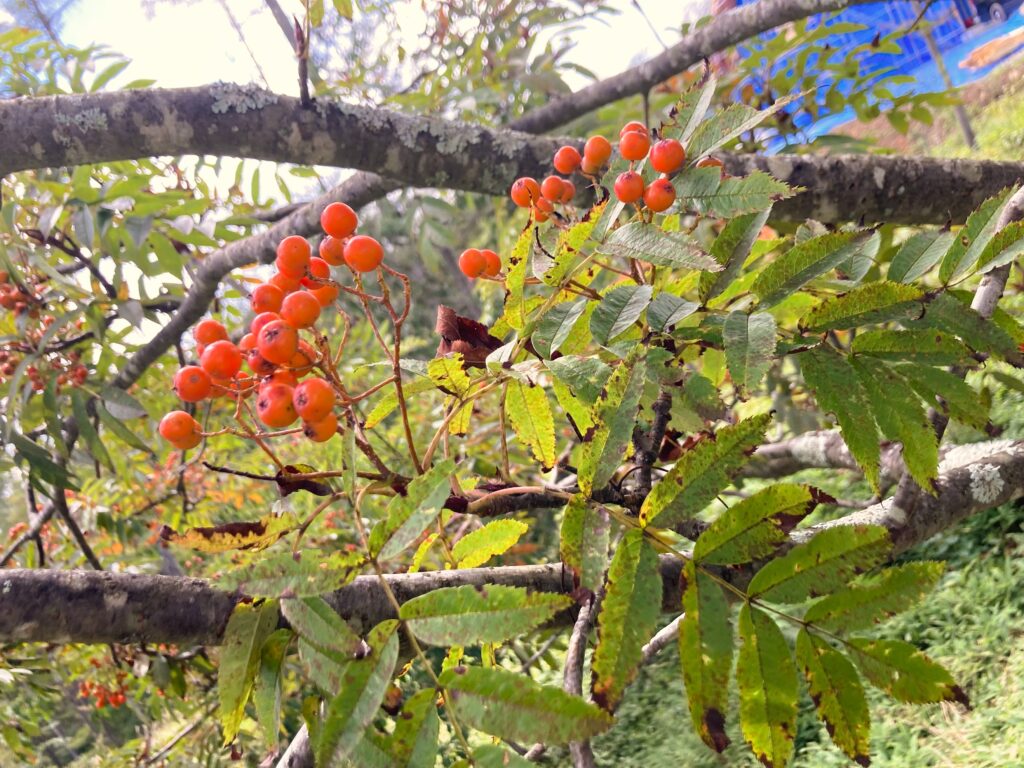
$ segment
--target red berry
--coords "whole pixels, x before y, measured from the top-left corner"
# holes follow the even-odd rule
[[[512,200],[518,207],[527,208],[531,207],[536,200],[540,199],[541,195],[541,191],[540,186],[535,179],[528,177],[523,177],[516,180],[513,184],[510,190],[510,196]]]
[[[365,273],[375,271],[381,263],[384,255],[382,246],[376,239],[362,234],[351,238],[345,245],[344,258],[349,267],[357,272]]]
[[[260,392],[256,401],[257,416],[267,426],[273,428],[284,428],[289,426],[298,418],[293,403],[293,388],[283,384],[274,384]]]
[[[488,277],[494,277],[498,275],[502,266],[501,258],[497,253],[488,249],[486,249],[481,252],[485,260],[486,264],[483,274]]]
[[[644,191],[644,185],[642,177],[638,173],[631,171],[626,171],[618,176],[614,184],[614,191],[617,198],[622,202],[627,204],[637,202],[643,197]]]
[[[273,374],[277,368],[276,364],[270,362],[263,358],[257,347],[249,351],[246,356],[246,362],[252,373],[258,376],[268,376]]]
[[[650,148],[650,138],[646,133],[634,132],[628,132],[620,138],[619,151],[623,158],[630,161],[639,161],[645,158]]]
[[[254,333],[251,332],[244,335],[238,344],[240,351],[248,353],[251,349],[255,349],[257,345],[257,339]]]
[[[335,302],[340,294],[340,290],[337,285],[329,284],[310,291],[315,297],[322,307],[326,308]]]
[[[570,204],[574,199],[576,192],[575,186],[571,181],[563,180],[562,191],[562,196],[560,202],[563,204]]]
[[[341,239],[351,236],[355,231],[358,225],[358,218],[353,209],[345,203],[337,202],[328,205],[321,214],[320,222],[323,229],[329,236]]]
[[[285,298],[280,312],[282,320],[295,328],[308,328],[314,325],[319,317],[321,309],[320,303],[310,291],[300,291],[291,294]]]
[[[261,392],[269,386],[276,384],[283,384],[290,387],[295,387],[298,383],[298,379],[293,371],[286,369],[279,369],[258,384],[258,390]]]
[[[584,149],[584,161],[596,170],[603,166],[609,159],[612,153],[612,147],[609,141],[605,137],[596,135],[589,138],[586,143]]]
[[[332,266],[340,266],[344,264],[344,251],[345,241],[341,239],[329,236],[325,236],[321,241],[319,245],[319,255],[326,263]]]
[[[336,415],[333,412],[317,422],[304,422],[303,427],[303,432],[305,436],[314,442],[325,442],[336,434],[338,423]]]
[[[312,257],[308,267],[308,276],[303,278],[300,283],[307,288],[314,288],[322,285],[331,278],[330,267],[326,261],[318,257]]]
[[[675,200],[676,196],[675,190],[670,180],[666,178],[659,178],[650,183],[644,193],[644,203],[651,211],[658,212],[662,212],[668,209],[672,205]]]
[[[298,348],[298,334],[295,328],[282,320],[277,320],[267,324],[260,330],[257,340],[257,347],[259,355],[269,362],[278,365],[287,364]]]
[[[256,286],[250,296],[252,311],[257,314],[264,312],[279,312],[285,295],[282,289],[272,284],[267,283]]]
[[[656,172],[667,174],[673,173],[682,167],[686,159],[685,149],[680,142],[674,139],[663,139],[654,144],[650,151],[650,165]]]
[[[569,146],[564,146],[556,151],[553,160],[553,166],[560,174],[569,175],[575,172],[580,166],[582,159],[580,153],[575,147]]]
[[[268,281],[269,284],[276,286],[286,295],[297,290],[301,287],[300,279],[285,274],[281,272],[276,272]]]
[[[213,378],[229,379],[233,378],[240,368],[242,363],[242,355],[238,348],[231,342],[226,340],[221,340],[207,346],[204,351],[200,360],[201,367]]]
[[[279,271],[292,278],[301,279],[305,274],[311,255],[311,249],[307,239],[297,235],[287,236],[278,246],[275,263]]]
[[[541,185],[541,193],[543,198],[553,202],[560,202],[563,191],[563,179],[558,176],[552,175],[545,178]]]
[[[219,340],[225,340],[229,338],[226,330],[222,324],[215,320],[208,318],[199,322],[193,329],[193,336],[197,343],[207,345]]]
[[[310,378],[299,384],[294,390],[293,402],[297,413],[304,421],[313,422],[319,421],[332,412],[335,401],[335,392],[329,383],[321,378]]]
[[[174,377],[174,388],[179,398],[186,402],[198,402],[208,397],[212,387],[211,377],[203,368],[193,365],[183,367]]]
[[[471,248],[466,250],[460,255],[459,262],[460,269],[465,276],[473,279],[481,276],[486,271],[487,265],[487,261],[480,249]]]
[[[185,450],[195,447],[201,440],[201,428],[197,421],[189,414],[181,410],[170,412],[162,418],[158,428],[160,435],[178,449]]]
[[[258,334],[261,329],[267,324],[276,320],[280,320],[281,318],[277,312],[264,312],[257,315],[250,323],[250,332],[253,334]]]
[[[621,128],[619,135],[620,141],[627,133],[636,132],[647,134],[648,130],[645,124],[638,121],[630,121]]]

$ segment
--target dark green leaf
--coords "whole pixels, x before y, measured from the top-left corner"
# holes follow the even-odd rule
[[[670,293],[660,293],[651,303],[647,309],[647,321],[652,330],[659,332],[669,332],[673,326],[696,311],[699,307],[698,303],[687,301]]]
[[[822,275],[848,260],[870,239],[871,232],[835,232],[814,237],[795,246],[767,266],[756,278],[751,288],[763,306],[771,306],[793,294],[809,281]]]
[[[776,343],[776,324],[773,316],[765,312],[760,312],[749,315],[744,312],[734,311],[727,316],[723,328],[726,361],[732,381],[741,393],[748,393],[758,386],[774,359]]]
[[[257,603],[238,602],[228,621],[221,649],[217,681],[220,709],[219,717],[226,745],[235,739],[242,721],[245,705],[253,688],[254,681],[261,663],[263,644],[276,629],[279,614],[277,600],[270,600]]]
[[[916,234],[903,244],[892,260],[887,275],[887,280],[908,283],[913,282],[926,273],[938,262],[949,249],[954,239],[954,234],[949,231],[929,231]]]
[[[920,287],[890,282],[874,282],[857,288],[845,294],[825,300],[801,319],[799,328],[804,332],[818,333],[830,330],[851,328],[920,316],[923,308],[921,303],[924,293]]]
[[[858,334],[851,345],[851,349],[854,354],[864,355],[886,361],[922,363],[928,365],[952,365],[964,363],[970,355],[970,350],[954,336],[940,331],[916,330],[891,330],[885,329],[868,331]]]
[[[665,232],[656,225],[643,222],[631,222],[612,232],[600,247],[599,251],[612,256],[645,261],[655,265],[678,269],[690,269],[717,272],[722,271],[722,266],[713,258],[706,253],[694,239],[677,232]]]
[[[651,302],[652,288],[648,285],[639,286],[625,285],[614,288],[604,295],[591,316],[590,329],[594,339],[597,344],[606,345],[634,324]]]
[[[575,302],[567,302],[556,305],[544,315],[531,336],[534,347],[540,355],[549,359],[567,339],[575,324],[582,315],[586,307],[586,301],[582,299]]]
[[[382,559],[388,559],[403,553],[434,522],[450,492],[450,477],[455,468],[454,461],[447,459],[440,462],[425,474],[415,478],[406,489],[406,494],[393,497],[386,510],[384,518],[373,527],[369,538],[370,552]]]

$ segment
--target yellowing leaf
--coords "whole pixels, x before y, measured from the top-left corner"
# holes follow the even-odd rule
[[[297,521],[293,514],[286,514],[279,517],[274,515],[264,516],[258,521],[227,523],[210,527],[197,527],[180,534],[165,526],[161,531],[161,538],[167,542],[188,547],[201,552],[216,553],[234,550],[261,550],[268,547],[297,526]]]
[[[554,421],[549,402],[543,388],[537,385],[524,383],[518,380],[508,382],[504,405],[510,421],[520,441],[529,447],[535,459],[547,470],[554,466],[557,459],[555,447]]]
[[[527,524],[517,520],[494,520],[493,521],[461,538],[452,549],[452,554],[455,558],[459,568],[473,568],[481,566],[493,557],[504,553],[518,542],[521,537],[530,528]]]

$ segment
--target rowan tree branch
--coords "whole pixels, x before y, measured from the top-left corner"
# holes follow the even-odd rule
[[[86,571],[56,571],[11,569],[0,572],[0,642],[171,643],[182,645],[214,645],[219,643],[231,612],[241,596],[220,590],[208,581],[190,578]],[[1002,441],[959,447],[944,458],[935,496],[925,496],[911,519],[891,504],[891,499],[834,521],[795,532],[791,538],[795,544],[833,525],[876,524],[889,528],[897,554],[974,514],[1024,496],[1024,441]],[[572,576],[561,564],[425,572],[384,576],[400,604],[438,588],[466,585],[485,586],[495,584],[524,587],[532,591],[572,594],[574,587]],[[395,615],[377,576],[361,576],[324,599],[360,633]],[[663,611],[677,613],[681,601],[680,578],[683,561],[671,556],[662,556]],[[734,573],[723,572],[722,576],[741,583],[746,573],[733,568]],[[571,610],[554,619],[567,627],[575,621]]]

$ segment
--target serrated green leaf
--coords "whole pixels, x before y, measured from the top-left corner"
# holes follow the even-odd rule
[[[567,302],[556,305],[542,317],[531,337],[534,347],[542,357],[549,358],[557,351],[569,336],[574,326],[583,314],[586,307],[586,300],[582,299],[575,302]]]
[[[530,593],[525,588],[494,585],[479,588],[470,584],[457,587],[440,588],[405,602],[399,614],[419,640],[437,646],[461,645],[465,646],[504,642],[536,628],[573,603],[570,597],[540,592]]]
[[[444,459],[424,474],[416,477],[407,487],[406,494],[393,497],[386,510],[383,518],[372,528],[369,539],[369,547],[372,554],[381,559],[389,559],[402,553],[433,523],[450,494],[450,478],[455,468],[454,460]]]
[[[717,79],[713,73],[708,72],[702,80],[681,94],[674,108],[676,124],[680,127],[675,137],[681,142],[686,143],[703,121],[709,108],[717,88]]]
[[[654,224],[642,222],[632,222],[619,228],[606,238],[598,250],[601,253],[620,258],[642,260],[658,266],[680,269],[704,270],[718,272],[722,270],[722,266],[702,249],[698,242],[692,238],[677,232],[666,232]]]
[[[688,156],[690,160],[697,160],[703,157],[758,126],[765,120],[799,97],[799,95],[792,95],[778,100],[768,108],[759,111],[745,104],[735,103],[717,111],[701,123],[696,129],[687,144]]]
[[[851,364],[861,385],[868,394],[872,412],[882,433],[891,440],[900,442],[903,446],[902,458],[913,479],[924,489],[931,490],[931,483],[937,475],[938,459],[938,438],[919,397],[909,382],[892,367],[878,360],[865,357],[853,357]]]
[[[1024,254],[1024,221],[1011,222],[994,235],[978,258],[977,269],[978,273],[986,273],[1001,266],[1015,262]]]
[[[545,470],[552,468],[557,460],[555,445],[554,421],[547,395],[541,386],[513,380],[508,383],[504,403],[506,413],[519,441],[529,448],[532,454]]]
[[[576,263],[580,250],[590,237],[606,207],[607,201],[592,207],[582,219],[560,233],[554,252],[553,262],[544,275],[542,279],[545,284],[551,286],[558,286]]]
[[[317,764],[332,765],[340,763],[355,751],[367,727],[376,715],[392,677],[398,655],[397,621],[389,620],[380,624],[370,632],[367,642],[373,652],[363,658],[352,661],[346,666],[338,692],[328,705],[316,746]]]
[[[799,359],[804,380],[813,393],[822,412],[834,414],[840,427],[843,438],[853,457],[864,471],[866,479],[876,491],[879,487],[879,472],[880,454],[879,437],[871,410],[868,393],[860,384],[854,371],[847,358],[828,346],[821,346],[800,355]]]
[[[917,233],[903,244],[891,261],[887,276],[887,280],[905,283],[912,283],[933,268],[949,249],[955,236],[951,231],[929,231]]]
[[[760,312],[749,315],[744,312],[734,311],[727,316],[723,328],[723,337],[727,365],[734,385],[743,393],[748,393],[758,386],[774,359],[776,343],[776,324],[773,316],[765,312]]]
[[[988,199],[970,214],[964,226],[958,231],[940,266],[939,279],[946,284],[955,281],[967,273],[978,260],[995,233],[998,219],[1010,192],[1005,191]]]
[[[606,345],[617,337],[635,323],[650,303],[652,295],[652,287],[648,285],[639,286],[631,285],[624,285],[615,288],[604,295],[591,315],[590,324],[590,331],[596,343]]]
[[[373,429],[398,408],[398,398],[397,393],[393,388],[388,390],[367,415],[363,427],[367,430]],[[406,397],[435,389],[439,384],[430,378],[418,377],[411,377],[403,381],[403,393]]]
[[[438,751],[438,742],[440,721],[437,711],[437,692],[432,687],[418,691],[406,700],[403,706],[401,715],[395,718],[395,728],[392,742],[396,765],[406,768],[434,768]]]
[[[890,567],[876,574],[862,576],[845,588],[815,602],[806,612],[804,620],[831,631],[853,631],[867,628],[913,606],[926,594],[932,590],[944,572],[945,563],[932,561],[918,561]]]
[[[917,286],[888,282],[873,282],[855,289],[845,294],[827,299],[809,312],[800,320],[800,329],[805,332],[818,333],[830,330],[853,328],[919,316],[923,309],[921,301],[925,292]]]
[[[954,336],[940,331],[916,330],[897,330],[883,329],[867,331],[857,335],[851,346],[851,351],[857,355],[863,355],[886,361],[920,363],[928,365],[953,365],[963,363],[970,355],[970,350]]]
[[[870,714],[864,690],[855,668],[848,659],[821,639],[801,628],[796,641],[796,659],[805,676],[810,696],[834,743],[845,755],[863,765],[869,764]]]
[[[968,305],[960,301],[948,292],[943,292],[934,297],[926,304],[923,318],[909,324],[913,327],[929,327],[941,329],[957,335],[973,350],[994,355],[1012,362],[1020,362],[1021,354],[1012,337],[993,321],[986,320]]]
[[[608,729],[612,723],[612,716],[597,707],[558,688],[540,685],[525,675],[511,672],[502,668],[457,667],[443,672],[439,681],[448,691],[459,720],[481,731],[509,740],[527,743],[539,742],[556,745],[589,738]]]
[[[293,634],[285,629],[274,630],[264,642],[261,651],[259,670],[254,687],[253,699],[258,721],[263,732],[265,743],[271,750],[276,749],[281,728],[281,686],[284,656]]]
[[[799,191],[761,171],[755,171],[743,177],[723,176],[717,167],[699,168],[694,167],[681,172],[673,181],[678,198],[684,201],[700,214],[729,219],[745,214],[757,214],[767,210],[776,202],[793,196]]]
[[[229,744],[235,739],[242,721],[245,705],[253,688],[254,681],[261,662],[261,652],[264,643],[276,628],[279,614],[277,601],[270,600],[259,603],[238,603],[230,616],[224,635],[217,680],[219,703],[219,716],[224,738],[223,744]]]
[[[332,697],[339,692],[347,665],[353,660],[351,656],[327,650],[315,645],[300,637],[298,641],[299,656],[305,671],[305,676],[319,688],[327,697]]]
[[[530,256],[533,243],[533,230],[531,226],[527,226],[521,233],[509,257],[505,285],[507,293],[504,317],[510,327],[517,331],[521,331],[525,328],[528,309],[525,291],[525,283],[529,268]]]
[[[944,668],[911,644],[900,640],[875,640],[863,638],[853,638],[849,641],[850,657],[869,682],[899,701],[909,703],[929,703],[941,701],[955,701],[966,704],[967,696]]]
[[[493,521],[473,531],[459,539],[451,550],[459,568],[473,568],[481,566],[493,557],[503,554],[518,542],[522,535],[529,530],[529,526],[522,521],[505,519]]]
[[[356,552],[327,552],[319,550],[301,550],[294,555],[290,552],[268,555],[262,555],[246,564],[229,569],[215,581],[218,587],[237,591],[242,594],[264,597],[310,597],[332,592],[352,580],[364,563],[363,554]]]
[[[612,373],[612,368],[596,357],[567,356],[554,360],[545,361],[545,365],[557,379],[561,381],[571,389],[573,394],[588,406],[594,405],[603,391],[603,387]]]
[[[766,267],[757,277],[751,287],[763,306],[771,306],[793,294],[809,281],[822,275],[848,260],[869,240],[871,232],[834,232],[814,237],[796,245]]]
[[[928,405],[937,408],[956,420],[980,430],[985,430],[989,420],[989,402],[985,399],[960,377],[946,370],[917,364],[903,364],[894,368]]]
[[[295,632],[307,641],[320,648],[345,655],[355,655],[362,646],[362,640],[336,612],[321,597],[288,598],[281,601],[281,611]]]
[[[606,589],[598,617],[599,639],[591,664],[593,700],[604,709],[614,712],[626,688],[635,678],[642,656],[642,646],[653,635],[661,608],[662,581],[657,553],[646,540],[642,530],[634,528],[628,531],[619,542],[609,568]]]
[[[702,440],[682,455],[671,470],[657,483],[644,501],[640,511],[640,522],[642,526],[656,525],[660,527],[670,527],[699,512],[727,487],[756,447],[762,443],[771,418],[771,414],[762,414],[722,428],[713,435]]]
[[[659,293],[647,308],[647,321],[652,330],[659,332],[669,332],[674,325],[694,313],[699,307],[698,303],[687,301],[670,293]]]
[[[723,270],[717,274],[705,273],[700,276],[700,298],[705,304],[723,292],[739,275],[770,214],[770,205],[767,209],[734,218],[729,221],[715,239],[710,251],[711,255],[723,266]]]
[[[622,459],[625,450],[631,438],[643,389],[646,367],[643,363],[643,347],[639,344],[611,375],[591,411],[591,420],[594,425],[585,436],[583,450],[578,469],[579,488],[588,496],[607,485]]]
[[[790,531],[819,504],[821,494],[809,486],[784,483],[778,483],[762,490],[732,506],[718,517],[698,538],[694,547],[693,558],[695,562],[721,565],[742,564],[766,557],[788,538]]]
[[[678,646],[689,709],[694,728],[706,745],[718,752],[724,751],[730,741],[725,729],[733,651],[733,635],[728,604],[722,588],[703,572],[697,570],[693,561],[687,561],[683,571],[684,587],[682,607],[685,613],[680,626]]]
[[[753,576],[746,592],[749,596],[780,603],[799,603],[809,598],[827,594],[846,585],[853,576],[866,571],[883,561],[891,550],[892,544],[886,528],[872,525],[838,525],[821,530],[805,542],[796,546],[784,555],[769,562]]]
[[[610,523],[608,513],[601,507],[591,507],[582,494],[575,494],[564,509],[560,533],[560,555],[562,562],[572,570],[579,586],[596,593],[601,586],[609,559],[608,552],[610,533]]]
[[[741,641],[737,663],[737,680],[740,696],[740,718],[743,735],[756,757],[766,766],[785,768],[793,757],[798,699],[798,685],[797,672],[784,637],[773,619],[763,611],[744,602],[739,612],[738,630]]]

